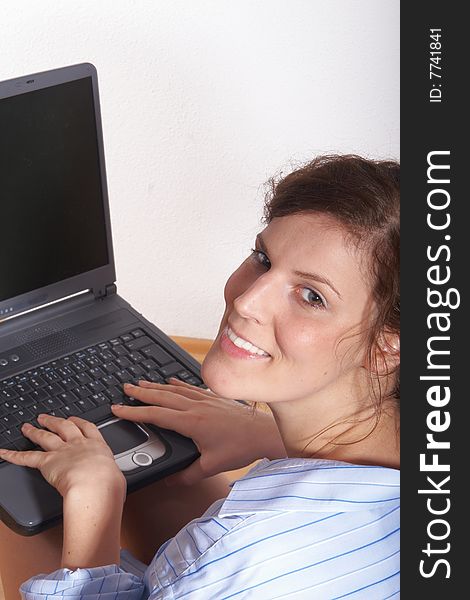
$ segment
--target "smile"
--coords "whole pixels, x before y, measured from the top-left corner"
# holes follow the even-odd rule
[[[231,345],[233,350],[235,351],[234,345],[238,350],[238,352],[248,356],[263,358],[270,357],[269,353],[251,343],[251,342],[235,334],[233,330],[228,326],[223,333],[222,340],[223,342],[225,337],[226,342],[223,346]]]

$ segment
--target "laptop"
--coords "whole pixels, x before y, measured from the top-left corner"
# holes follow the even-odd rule
[[[25,450],[35,447],[19,431],[24,421],[36,424],[35,417],[43,412],[65,417],[75,414],[97,424],[127,480],[131,492],[187,466],[200,455],[193,441],[172,431],[116,419],[110,411],[111,403],[139,403],[123,394],[122,384],[140,379],[164,383],[170,375],[203,388],[199,363],[118,295],[112,243],[96,68],[90,64],[80,64],[0,82],[0,447]],[[8,527],[23,535],[33,535],[61,521],[63,500],[36,470],[0,462],[0,517]]]

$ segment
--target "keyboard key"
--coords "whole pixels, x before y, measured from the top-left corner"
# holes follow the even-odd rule
[[[96,393],[98,394],[94,394],[90,397],[96,406],[106,405],[110,406],[110,399],[106,397],[103,393]]]
[[[117,357],[124,356],[126,356],[128,353],[127,349],[123,346],[122,345],[118,345],[113,347],[113,351]]]
[[[199,386],[202,384],[202,380],[194,376],[186,380],[186,383],[188,383],[192,385]]]
[[[64,357],[58,362],[60,363],[59,366],[67,366],[74,362],[74,360],[73,356],[69,356],[71,355]]]
[[[24,408],[19,410],[15,413],[21,423],[28,422],[32,419],[33,419],[35,415],[28,408]]]
[[[64,390],[58,383],[54,382],[54,383],[49,385],[44,388],[46,392],[48,392],[49,395],[54,396],[59,394],[63,392]]]
[[[119,337],[123,343],[126,343],[134,339],[134,338],[135,337],[130,334],[125,334]]]
[[[91,395],[91,390],[86,386],[80,386],[72,390],[74,394],[75,394],[80,398],[85,398]]]
[[[93,380],[92,379],[86,372],[82,372],[76,376],[76,379],[80,385],[85,385],[91,382]]]
[[[20,406],[23,407],[27,407],[31,406],[35,402],[32,397],[28,394],[23,394],[25,395],[20,396],[16,399],[16,403]]]
[[[75,387],[77,387],[77,383],[78,383],[75,378],[70,377],[65,379],[59,381],[59,382],[63,389],[67,391]]]
[[[99,367],[94,367],[89,370],[89,375],[95,380],[100,379],[106,375],[105,371]]]
[[[65,406],[73,403],[79,398],[70,390],[66,391],[59,395],[59,396]]]
[[[132,340],[127,343],[126,342],[126,347],[131,351],[138,350],[145,347],[150,345],[153,344],[153,340],[152,340],[147,336],[144,335],[142,336]]]
[[[76,402],[75,405],[79,408],[82,413],[86,411],[90,410],[95,407],[95,406],[93,402],[90,398],[82,398]]]
[[[119,370],[119,368],[116,364],[112,362],[108,362],[103,364],[103,368],[108,374],[112,374]]]
[[[110,400],[111,402],[115,404],[123,402],[126,397],[122,388],[123,387],[119,387],[115,386],[117,387],[112,387],[106,390],[104,393]]]
[[[16,414],[6,414],[8,415],[3,415],[0,419],[2,422],[4,427],[8,429],[13,427],[19,423],[21,423],[20,422],[19,418],[14,415]]]
[[[188,371],[184,369],[180,371],[175,375],[181,380],[184,381],[186,381],[192,377],[194,376]]]
[[[73,404],[63,406],[61,409],[62,413],[63,413],[65,418],[69,417],[70,416],[79,416],[81,413],[81,411],[75,404],[71,403]]]
[[[126,369],[130,372],[134,379],[144,378],[146,372],[141,366],[137,365],[133,365]]]
[[[151,370],[155,370],[157,367],[157,363],[151,359],[146,359],[148,360],[145,360],[140,363],[142,367],[149,371]]]
[[[122,383],[130,382],[132,378],[132,376],[126,370],[123,370],[119,371],[115,371],[114,376]]]
[[[99,367],[101,364],[101,360],[100,362],[99,358],[92,356],[93,357],[86,358],[84,362],[86,363],[89,368]]]
[[[13,389],[15,388],[5,388],[0,391],[0,400],[11,400],[18,396],[18,393]]]
[[[65,416],[65,415],[60,408],[55,408],[57,409],[50,409],[52,410],[47,409],[45,412],[48,414],[58,417],[62,417],[63,419]]]
[[[2,403],[3,408],[6,409],[3,411],[7,414],[9,414],[13,412],[19,408],[18,403],[17,403],[13,401],[6,401]]]
[[[132,336],[133,335],[136,338],[140,337],[145,335],[144,331],[140,329],[137,329],[130,332]]]
[[[154,371],[150,371],[145,375],[145,379],[151,382],[163,384],[167,382],[165,380],[158,372]]]
[[[132,351],[128,356],[128,357],[131,361],[135,363],[139,363],[143,361],[145,357],[139,352],[137,351]]]
[[[32,450],[36,448],[35,444],[25,437],[23,436],[20,438],[18,438],[13,441],[13,445],[16,450],[21,451],[27,451]]]
[[[176,375],[176,374],[184,369],[183,365],[180,364],[176,362],[173,362],[169,364],[168,365],[159,367],[159,371],[163,377],[167,378]]]
[[[116,386],[114,385],[119,385],[119,381],[112,375],[109,375],[102,378],[101,377],[101,382],[107,387]]]
[[[1,436],[4,441],[8,443],[12,443],[16,440],[22,438],[23,436],[18,426],[17,426],[9,428],[3,431],[2,430]]]
[[[111,411],[109,403],[108,405],[102,405],[91,409],[79,415],[82,418],[94,423],[97,423],[104,420],[113,417],[114,419],[114,415]]]
[[[40,402],[45,399],[49,397],[49,393],[48,395],[46,388],[41,388],[37,390],[33,390],[30,394],[30,395],[34,402]]]
[[[104,385],[99,381],[95,381],[88,384],[89,389],[95,394],[101,392],[106,389],[105,385]]]
[[[121,369],[125,369],[131,365],[132,364],[130,360],[129,360],[125,357],[120,357],[116,359],[115,362],[120,368]]]
[[[48,383],[40,376],[36,376],[36,377],[29,379],[29,383],[34,389],[38,389],[46,385]]]
[[[148,358],[155,360],[159,366],[162,366],[170,363],[175,360],[166,352],[161,348],[155,344],[152,345],[142,350],[142,353]]]
[[[87,367],[85,363],[80,360],[78,360],[73,363],[72,363],[71,367],[74,372],[70,374],[72,375],[82,372],[87,371]]]
[[[19,395],[22,395],[30,392],[34,389],[27,383],[25,382],[21,382],[16,385],[16,388],[15,388]]]
[[[98,355],[101,359],[103,363],[104,362],[111,361],[115,359],[115,356],[111,350],[107,349],[99,352]]]
[[[113,347],[117,346],[121,344],[121,340],[119,338],[116,338],[109,340],[109,344]]]
[[[61,408],[63,406],[63,402],[57,397],[53,397],[55,398],[48,398],[48,399],[44,401],[43,405],[45,409],[45,412],[49,412],[57,408]]]
[[[72,370],[71,366],[65,366],[57,368],[57,372],[64,378],[75,375],[73,370]],[[75,364],[77,363],[72,363],[72,368]]]
[[[45,372],[43,376],[46,381],[50,384],[56,381],[61,379],[61,375],[54,370],[52,369],[49,371]]]

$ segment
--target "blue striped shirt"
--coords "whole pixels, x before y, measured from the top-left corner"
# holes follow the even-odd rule
[[[48,576],[36,576],[21,586],[22,597],[27,600],[45,600],[65,597],[69,600],[152,600],[163,599],[220,600],[253,598],[257,600],[289,598],[297,600],[317,599],[382,600],[399,598],[399,470],[314,459],[263,459],[244,477],[233,483],[229,496],[214,503],[203,516],[192,521],[159,549],[150,565],[144,570],[139,562],[124,553],[120,568],[116,565],[72,571],[62,569]]]

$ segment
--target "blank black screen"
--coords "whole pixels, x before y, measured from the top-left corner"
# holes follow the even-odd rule
[[[91,76],[78,80],[0,100],[0,302],[108,264],[108,257]]]

